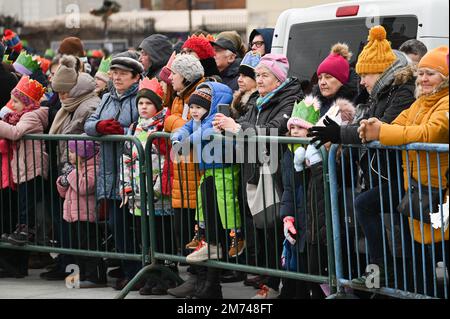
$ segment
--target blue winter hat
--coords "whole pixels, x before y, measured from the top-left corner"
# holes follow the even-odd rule
[[[245,75],[254,79],[256,78],[255,75],[255,69],[258,64],[259,64],[261,57],[259,53],[250,51],[244,57],[240,65],[239,69],[239,73],[241,73]]]

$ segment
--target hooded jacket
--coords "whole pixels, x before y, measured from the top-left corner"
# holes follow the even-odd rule
[[[0,120],[0,138],[6,138],[18,144],[13,146],[13,157],[11,162],[11,166],[13,181],[17,184],[25,182],[39,176],[47,177],[48,169],[48,158],[43,141],[29,140],[22,140],[22,137],[27,134],[43,134],[44,130],[48,124],[48,107],[41,107],[33,111],[28,112],[23,115],[15,126]]]
[[[127,134],[129,126],[138,119],[138,111],[136,105],[136,99],[138,88],[138,83],[134,83],[123,95],[119,97],[115,89],[104,95],[100,104],[95,111],[86,121],[84,127],[86,133],[91,136],[100,136],[100,133],[95,129],[99,121],[113,118],[119,122]],[[100,148],[99,156],[100,160],[99,178],[97,180],[97,193],[98,199],[103,199],[101,198],[120,200],[119,191],[119,177],[120,161],[123,150],[121,143],[103,143]]]
[[[263,28],[261,29],[254,29],[251,33],[249,38],[249,42],[251,43],[256,35],[260,35],[262,36],[264,40],[265,50],[265,54],[271,53],[272,42],[273,38],[274,30],[273,28]]]
[[[162,67],[166,65],[173,51],[172,45],[167,37],[163,35],[159,34],[153,34],[143,40],[139,47],[141,49],[148,53],[150,57],[151,65],[149,69],[145,71],[144,75],[149,78],[156,77],[161,72]]]
[[[172,141],[182,141],[188,138],[190,143],[193,145],[199,165],[200,170],[203,170],[215,168],[221,168],[228,165],[223,162],[225,150],[221,140],[214,140],[210,141],[210,139],[216,132],[214,131],[212,123],[217,112],[217,106],[220,104],[230,104],[232,100],[232,92],[230,88],[223,84],[215,82],[205,82],[202,86],[208,86],[211,90],[212,98],[210,110],[205,118],[201,122],[197,122],[192,119],[188,122],[171,137]],[[212,151],[205,152],[206,154],[210,154],[212,161],[208,162],[203,158],[202,153],[206,146]]]

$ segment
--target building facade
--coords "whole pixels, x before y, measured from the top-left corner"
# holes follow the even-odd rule
[[[38,1],[34,0],[0,0],[0,14],[17,17],[17,19],[23,22],[38,21],[47,18],[67,13],[73,13],[77,11],[81,13],[87,13],[92,9],[101,7],[103,3],[103,0],[42,0]],[[122,11],[128,11],[139,10],[141,7],[141,0],[115,0],[122,5]]]

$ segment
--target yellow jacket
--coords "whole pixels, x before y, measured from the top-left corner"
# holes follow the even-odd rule
[[[418,98],[409,108],[404,111],[390,124],[382,123],[380,131],[380,143],[387,145],[400,145],[412,143],[449,143],[449,121],[448,117],[449,107],[449,90],[447,86],[435,94]],[[416,151],[409,151],[409,169],[412,173],[412,177],[418,181],[418,176],[420,172],[420,181],[422,185],[428,185],[427,157],[426,152],[422,151],[418,152],[420,161],[420,171],[417,170],[418,164]],[[433,187],[439,187],[439,180],[437,154],[429,153],[430,182]],[[448,168],[448,154],[440,153],[440,165],[441,187],[445,187],[446,183],[445,173]],[[402,155],[403,162],[404,182],[405,190],[408,190],[408,174],[406,162],[406,150]],[[424,224],[424,243],[431,243],[431,225]],[[420,223],[414,219],[414,237],[416,241],[421,242]],[[435,242],[442,241],[441,230],[435,230]],[[448,240],[449,236],[448,229],[445,233],[445,239]]]

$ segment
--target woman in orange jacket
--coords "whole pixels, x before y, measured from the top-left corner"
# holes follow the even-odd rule
[[[385,145],[400,145],[412,143],[449,143],[449,122],[448,51],[448,46],[441,46],[427,53],[420,61],[418,67],[418,76],[416,84],[417,99],[410,108],[404,111],[390,124],[382,123],[379,119],[372,118],[362,121],[358,130],[362,139],[368,141],[378,140]],[[424,277],[428,288],[420,292],[429,295],[433,295],[433,270],[430,266],[434,267],[435,261],[440,261],[443,257],[449,265],[449,232],[448,227],[444,232],[444,242],[442,246],[442,229],[433,230],[432,225],[413,219],[410,223],[412,235],[417,243],[425,244],[425,260],[421,260],[422,256],[422,245],[416,245],[416,268],[418,272],[422,271],[423,264],[426,265],[426,276],[417,273],[419,287]],[[422,186],[445,187],[447,181],[446,172],[448,168],[448,154],[429,154],[428,162],[426,152],[418,152],[419,162],[417,158],[417,152],[409,151],[407,158],[405,150],[402,155],[403,161],[404,185],[406,191],[408,187],[408,181],[412,179],[420,182]],[[430,263],[431,255],[428,255],[434,242],[436,258]],[[442,247],[444,247],[444,256],[442,256]]]
[[[184,161],[174,162],[173,169],[172,200],[172,207],[175,212],[175,225],[177,241],[177,247],[183,249],[184,245],[189,242],[193,232],[195,214],[195,210],[197,206],[197,190],[200,179],[199,171],[195,164],[191,155]],[[194,92],[197,85],[203,82],[204,70],[199,60],[192,55],[177,55],[170,68],[171,74],[169,78],[172,83],[173,88],[177,95],[173,102],[170,115],[165,119],[164,128],[165,132],[172,133],[179,129],[190,119],[188,102],[191,94]]]

